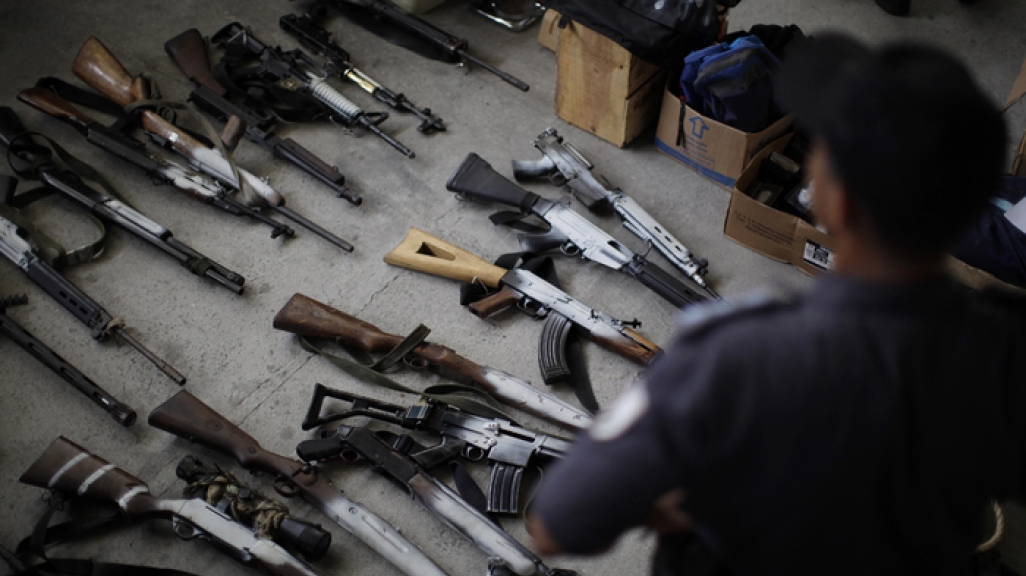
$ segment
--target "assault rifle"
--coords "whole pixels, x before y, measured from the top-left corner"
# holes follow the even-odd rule
[[[61,436],[55,440],[20,479],[21,483],[52,490],[62,494],[79,495],[114,503],[131,520],[157,518],[170,520],[175,534],[183,539],[206,539],[242,564],[260,568],[274,576],[317,576],[321,573],[293,556],[269,538],[260,537],[252,530],[233,519],[229,514],[198,498],[166,499],[155,497],[143,481]]]
[[[345,185],[345,178],[337,168],[328,164],[291,138],[282,138],[273,133],[278,118],[267,109],[252,105],[249,101],[234,102],[228,98],[228,90],[217,81],[211,69],[205,41],[199,31],[194,28],[186,31],[165,43],[165,50],[179,68],[196,85],[187,100],[225,124],[234,116],[245,124],[244,138],[257,144],[277,157],[287,160],[318,179],[336,192],[338,196],[344,198],[355,205],[362,204],[362,198],[352,193]]]
[[[566,184],[576,198],[591,211],[610,206],[621,219],[625,228],[659,251],[680,271],[715,298],[720,299],[704,279],[708,271],[708,260],[696,259],[689,250],[633,199],[618,188],[611,188],[606,181],[600,182],[592,172],[593,166],[578,150],[560,137],[554,128],[549,127],[532,144],[542,152],[543,157],[536,161],[513,161],[514,176],[518,180],[530,178],[547,177],[557,185]]]
[[[146,348],[126,331],[122,321],[116,321],[106,310],[37,255],[31,235],[27,231],[10,219],[0,215],[0,253],[22,270],[29,278],[91,330],[93,339],[101,342],[112,336],[130,345],[156,366],[177,384],[184,385],[187,380],[177,370]]]
[[[131,407],[119,401],[65,360],[55,352],[33,336],[5,313],[7,308],[27,303],[27,296],[0,298],[0,331],[22,348],[106,411],[123,426],[130,426],[136,421],[137,415]]]
[[[286,51],[265,44],[255,37],[250,30],[235,22],[226,26],[212,36],[211,41],[225,49],[227,53],[240,60],[243,55],[257,63],[255,69],[245,71],[245,75],[250,81],[257,82],[269,92],[290,99],[305,98],[304,107],[313,105],[350,128],[358,126],[369,131],[409,158],[414,158],[415,154],[407,147],[381,130],[378,125],[389,117],[387,113],[368,113],[345,97],[327,82],[328,74],[318,63],[300,49]],[[241,73],[233,66],[225,66],[229,75]]]
[[[143,110],[140,115],[140,121],[143,128],[154,140],[174,150],[186,158],[198,170],[210,176],[227,187],[241,191],[245,195],[247,202],[263,206],[288,218],[348,252],[353,250],[353,246],[285,206],[285,200],[267,181],[243,169],[235,167],[221,151],[205,145],[151,110]],[[126,107],[149,96],[149,82],[141,77],[132,77],[113,54],[96,37],[90,37],[82,47],[73,64],[73,73],[96,90],[119,105]],[[287,229],[286,234],[291,236],[291,229]]]
[[[373,469],[405,487],[416,501],[442,522],[473,542],[476,546],[489,555],[489,574],[512,572],[519,576],[577,576],[575,571],[548,568],[540,559],[452,490],[427,471],[432,465],[448,460],[462,449],[462,442],[444,443],[440,446],[409,455],[365,427],[338,426],[330,438],[303,441],[297,448],[297,453],[302,460],[310,462],[339,459],[349,463],[365,462],[371,465]],[[401,444],[407,444],[401,436],[397,441]]]
[[[63,169],[55,164],[53,150],[35,140],[28,134],[13,110],[7,107],[0,107],[0,141],[8,151],[8,157],[20,160],[19,173],[38,179],[49,189],[78,204],[105,223],[117,226],[147,242],[174,258],[184,267],[195,274],[205,276],[239,295],[243,292],[244,278],[177,240],[170,230],[117,199],[107,196],[84,183],[81,176],[73,171]],[[19,99],[36,107],[53,111],[88,128],[88,121],[82,119],[70,105],[63,107],[60,98],[53,93],[40,88],[34,88],[19,93]]]
[[[407,407],[383,402],[316,384],[312,401],[302,425],[303,430],[309,430],[322,425],[359,416],[373,418],[411,430],[428,432],[440,437],[442,442],[463,442],[462,457],[472,461],[481,461],[486,459],[492,463],[492,467],[487,497],[487,509],[488,513],[517,514],[519,507],[519,494],[524,470],[532,461],[562,458],[572,445],[564,439],[539,433],[506,420],[480,417],[457,409],[442,402],[424,398],[419,404]],[[352,406],[343,412],[322,417],[323,403],[327,397],[349,402]],[[342,446],[343,441],[335,431],[327,430],[321,433],[322,440],[335,439]]]
[[[402,93],[396,93],[383,86],[353,65],[350,60],[350,54],[331,38],[331,34],[317,23],[325,16],[327,8],[323,3],[317,3],[301,16],[290,14],[281,17],[279,23],[282,29],[316,54],[320,55],[327,61],[326,70],[342,79],[352,82],[381,102],[398,111],[411,113],[423,121],[416,130],[424,134],[446,131],[446,127],[442,119],[433,116],[429,108],[419,109]]]
[[[426,368],[458,382],[471,384],[484,390],[500,401],[543,419],[568,428],[577,429],[585,427],[591,421],[588,415],[550,394],[536,388],[528,382],[494,368],[477,364],[442,345],[422,341],[407,354],[426,364]],[[304,337],[322,339],[357,348],[369,353],[388,353],[403,341],[403,337],[387,333],[366,322],[300,294],[295,294],[275,316],[273,323],[274,328],[294,333]]]
[[[558,248],[566,256],[580,256],[633,277],[678,308],[698,302],[703,298],[668,273],[632,251],[563,203],[546,199],[525,190],[506,179],[475,153],[470,153],[447,183],[447,189],[463,196],[487,202],[496,202],[516,207],[524,214],[537,216],[549,224],[550,230],[544,234],[520,236],[521,245],[526,252],[541,253]]]
[[[565,353],[567,337],[575,327],[596,344],[644,366],[660,351],[659,347],[631,328],[641,326],[638,320],[624,322],[589,307],[528,270],[517,268],[506,270],[460,248],[412,227],[405,239],[384,257],[385,263],[465,282],[479,283],[489,288],[500,288],[496,293],[469,305],[470,312],[484,319],[512,306],[537,319],[545,318],[538,353],[540,369],[547,384],[557,381],[570,373]]]
[[[277,476],[276,489],[284,495],[301,494],[305,500],[370,547],[409,576],[447,576],[444,572],[412,542],[391,525],[361,505],[346,497],[315,470],[304,463],[267,451],[257,441],[224,417],[183,389],[151,413],[148,419],[150,425],[207,447],[232,458],[245,469],[264,472]]]
[[[391,42],[415,51],[426,57],[439,59],[453,63],[469,63],[474,64],[497,76],[506,82],[525,92],[529,90],[529,85],[513,76],[482,61],[468,52],[469,44],[467,40],[453,36],[404,10],[388,0],[332,0],[331,5],[361,26]],[[401,38],[397,39],[394,32],[398,32]]]

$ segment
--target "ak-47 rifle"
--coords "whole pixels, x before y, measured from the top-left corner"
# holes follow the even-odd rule
[[[457,354],[451,349],[435,343],[422,342],[410,351],[409,355],[427,364],[426,368],[461,383],[467,383],[482,389],[503,403],[567,428],[580,429],[590,424],[590,416],[546,392],[536,388],[526,381],[494,368],[477,364]],[[403,341],[403,337],[385,332],[366,322],[300,294],[295,294],[276,315],[273,322],[274,328],[294,333],[301,336],[331,341],[346,346],[354,347],[369,353],[388,353]]]
[[[211,37],[211,42],[224,49],[231,62],[221,61],[229,76],[245,76],[248,82],[258,83],[267,92],[287,101],[298,102],[305,108],[311,108],[341,122],[349,128],[361,127],[369,131],[409,158],[414,158],[415,154],[399,141],[379,129],[378,125],[389,117],[387,113],[368,113],[344,96],[328,83],[328,73],[313,59],[300,49],[284,51],[261,42],[250,30],[239,23],[235,22],[224,27]],[[239,64],[246,61],[254,63],[254,68],[239,68]]]
[[[331,0],[330,4],[346,16],[365,28],[389,41],[417,52],[426,57],[439,59],[453,63],[472,63],[490,72],[510,84],[525,92],[529,90],[529,85],[513,76],[482,61],[468,52],[469,44],[467,40],[453,36],[404,10],[388,0]],[[405,36],[401,39],[396,39],[394,31]],[[411,42],[416,44],[417,48],[411,48]]]
[[[520,236],[521,245],[526,252],[541,253],[558,248],[564,255],[578,256],[624,273],[636,279],[678,308],[698,302],[704,298],[685,286],[680,281],[640,255],[634,253],[621,243],[563,203],[543,198],[514,184],[493,169],[490,164],[474,153],[470,153],[447,183],[447,189],[463,196],[486,202],[495,202],[515,207],[524,214],[536,216],[549,224],[550,230],[544,234]]]
[[[13,110],[7,107],[0,107],[0,142],[8,151],[8,159],[17,158],[19,162],[17,168],[19,173],[39,180],[47,188],[80,205],[106,224],[115,225],[151,244],[177,260],[187,270],[210,279],[239,295],[243,292],[244,278],[177,240],[170,230],[117,199],[109,197],[86,184],[80,175],[71,170],[61,168],[55,162],[53,150],[28,134]],[[90,121],[53,93],[41,88],[32,88],[19,94],[19,99],[39,109],[44,109],[53,115],[59,115],[87,129]]]
[[[309,465],[271,452],[263,448],[257,441],[224,417],[183,389],[151,413],[148,419],[150,425],[207,447],[232,458],[245,469],[264,472],[277,476],[276,485],[281,494],[301,494],[306,501],[351,533],[409,576],[447,576],[444,572],[412,542],[386,521],[345,496]]]
[[[303,461],[314,462],[340,459],[347,463],[369,463],[375,470],[405,487],[412,497],[440,521],[460,533],[489,555],[489,574],[512,572],[519,576],[577,576],[575,571],[549,568],[535,555],[443,483],[427,472],[434,465],[448,460],[463,449],[463,443],[443,441],[442,445],[411,454],[397,446],[409,447],[408,438],[400,436],[393,445],[368,428],[344,426],[336,427],[331,437],[302,442],[297,448],[297,453]]]
[[[279,213],[348,252],[353,250],[353,246],[285,206],[285,199],[266,181],[241,168],[235,167],[220,150],[206,146],[153,111],[144,109],[139,116],[143,128],[152,138],[182,155],[198,170],[214,178],[224,185],[241,191],[243,186],[254,194],[250,194],[251,201]],[[105,96],[124,108],[149,97],[149,83],[142,77],[132,77],[114,55],[96,37],[90,37],[75,58],[72,70],[75,75]]]
[[[322,425],[355,417],[367,417],[390,423],[409,430],[427,432],[437,436],[444,442],[464,442],[461,456],[472,461],[487,460],[492,463],[486,506],[489,513],[506,514],[517,514],[519,510],[519,492],[525,468],[532,463],[544,462],[564,457],[572,444],[568,440],[536,432],[504,419],[476,416],[439,401],[427,398],[412,406],[394,405],[316,384],[312,401],[302,425],[305,431]],[[323,404],[327,397],[351,403],[351,407],[343,412],[322,416]],[[341,448],[343,441],[334,430],[321,431],[321,440],[335,439]]]
[[[29,278],[91,330],[93,340],[102,341],[112,336],[130,345],[156,366],[177,384],[184,385],[187,380],[168,363],[157,356],[125,331],[123,323],[115,320],[113,316],[44,260],[37,255],[33,239],[29,232],[0,212],[0,253],[24,272]],[[3,211],[10,210],[4,206]]]
[[[640,326],[638,319],[627,323],[585,305],[530,271],[519,268],[508,270],[492,264],[454,245],[413,227],[404,240],[384,257],[385,263],[465,282],[479,283],[489,288],[501,288],[497,292],[469,305],[470,311],[481,318],[486,318],[514,305],[523,312],[537,319],[546,318],[540,339],[538,354],[540,368],[546,383],[556,382],[570,373],[565,353],[568,334],[575,328],[596,344],[644,366],[660,351],[659,347],[631,328]]]
[[[229,99],[228,90],[217,81],[211,68],[206,43],[199,31],[194,28],[186,31],[165,43],[165,50],[179,68],[196,85],[187,100],[225,124],[234,116],[245,124],[245,139],[257,144],[274,155],[292,163],[327,185],[341,197],[356,205],[362,204],[362,198],[349,190],[345,185],[345,178],[337,168],[328,164],[291,138],[281,138],[273,132],[278,120],[272,112],[249,101],[236,102]]]
[[[199,498],[167,499],[155,497],[143,481],[61,436],[50,446],[19,480],[21,483],[55,491],[61,494],[82,496],[115,503],[130,520],[140,520],[157,518],[170,520],[175,534],[183,539],[199,538],[211,541],[217,547],[242,564],[260,568],[273,576],[321,576],[320,572],[293,556],[270,538],[261,536],[232,518],[228,513]]]
[[[300,16],[290,14],[280,17],[279,24],[283,30],[298,40],[301,44],[327,60],[326,70],[342,79],[352,82],[381,102],[396,110],[411,113],[423,121],[416,130],[424,134],[446,131],[446,127],[442,119],[435,117],[429,108],[419,109],[403,94],[391,91],[354,66],[351,61],[349,53],[331,38],[331,33],[317,23],[326,15],[327,7],[322,3],[315,3],[307,12]]]
[[[618,188],[611,188],[604,178],[601,183],[592,172],[593,165],[575,148],[560,137],[554,128],[549,127],[533,143],[544,156],[536,161],[513,161],[514,176],[518,180],[530,178],[546,177],[558,185],[566,184],[576,198],[592,211],[610,206],[621,219],[625,228],[656,249],[690,279],[714,297],[720,299],[704,279],[708,271],[708,260],[696,259],[689,250],[662,225],[633,199]]]
[[[137,416],[134,410],[111,395],[31,334],[6,314],[7,308],[27,303],[27,296],[0,298],[0,332],[9,338],[111,415],[119,423],[124,426],[131,426],[136,420]]]

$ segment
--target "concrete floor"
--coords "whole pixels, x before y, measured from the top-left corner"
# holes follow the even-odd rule
[[[520,35],[503,32],[473,15],[462,2],[451,2],[430,13],[426,19],[470,40],[474,53],[532,84],[525,95],[481,70],[470,71],[421,58],[334,18],[329,24],[363,70],[446,119],[450,132],[428,138],[418,135],[414,118],[395,114],[384,128],[417,152],[416,160],[405,160],[376,137],[348,137],[330,125],[283,130],[340,168],[367,200],[359,209],[338,199],[312,179],[247,142],[239,146],[239,163],[270,179],[297,212],[310,216],[357,246],[350,256],[301,229],[289,243],[269,239],[267,227],[225,215],[149,182],[142,174],[92,147],[69,128],[14,101],[16,93],[47,74],[71,80],[71,60],[88,35],[98,35],[133,73],[145,72],[157,80],[166,98],[184,99],[190,86],[162,51],[163,41],[192,26],[208,35],[234,19],[250,26],[264,40],[294,46],[277,25],[277,17],[298,7],[284,2],[118,0],[74,2],[41,0],[0,3],[0,104],[14,106],[29,128],[48,134],[105,174],[141,210],[174,230],[176,237],[248,278],[242,298],[189,274],[136,239],[114,229],[106,253],[96,262],[69,271],[68,277],[125,321],[138,338],[188,376],[190,391],[248,431],[267,448],[288,455],[307,434],[298,427],[316,382],[407,404],[415,398],[368,387],[301,349],[294,336],[271,329],[271,317],[297,290],[397,334],[423,323],[434,329],[430,339],[449,346],[472,359],[538,382],[535,346],[541,325],[512,312],[492,321],[478,320],[460,306],[455,282],[386,266],[381,259],[415,225],[489,259],[517,249],[515,235],[486,221],[491,208],[455,200],[443,185],[467,152],[476,151],[508,176],[510,159],[537,157],[530,141],[552,124],[614,181],[655,214],[696,253],[711,260],[710,282],[729,299],[764,284],[799,290],[812,282],[803,274],[730,242],[721,234],[728,194],[655,150],[650,135],[623,151],[559,121],[553,113],[555,58],[535,42],[536,29]],[[13,547],[44,509],[39,489],[18,484],[17,477],[61,433],[147,481],[155,494],[176,498],[182,486],[174,474],[175,463],[189,452],[236,472],[235,463],[147,426],[144,417],[177,389],[130,348],[92,342],[83,327],[6,262],[0,263],[0,294],[28,293],[31,304],[8,311],[12,317],[140,414],[140,424],[121,430],[105,414],[7,339],[0,342],[0,546]],[[731,14],[731,31],[759,23],[797,23],[809,32],[843,28],[873,42],[906,38],[939,42],[968,62],[987,92],[1002,103],[1026,53],[1026,3],[1016,0],[987,0],[970,9],[952,0],[916,0],[911,18],[889,18],[868,0],[746,0]],[[367,468],[326,470],[338,487],[399,527],[453,575],[482,574],[486,558]],[[55,550],[54,556],[80,556],[182,569],[213,576],[245,572],[207,544],[178,542],[165,522],[151,522],[114,535]],[[621,274],[564,258],[556,264],[568,291],[591,305],[619,317],[643,319],[643,332],[658,343],[672,336],[675,315],[671,307]],[[646,573],[652,537],[634,532],[607,554],[593,559],[559,558],[550,563],[592,576]],[[398,574],[356,540],[332,525],[335,541],[322,571],[353,576]],[[586,344],[587,360],[600,402],[608,403],[638,370],[627,362]],[[69,244],[93,232],[62,202],[46,201],[29,211]],[[1013,566],[1026,574],[1025,530],[1016,511],[1002,551]],[[641,244],[610,218],[600,224],[634,249]],[[1013,134],[1026,127],[1026,104],[1007,113]],[[432,384],[432,377],[404,372],[395,378],[417,388]],[[296,515],[330,525],[305,503],[289,502]],[[369,110],[383,108],[349,85],[342,91]],[[241,474],[244,480],[269,493],[271,478]],[[515,537],[527,541],[521,521],[503,522]],[[558,193],[549,185],[528,187],[550,197]],[[557,431],[526,416],[521,421],[545,431]],[[568,389],[555,392],[573,402]]]

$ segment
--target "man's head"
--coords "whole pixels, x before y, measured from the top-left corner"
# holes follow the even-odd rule
[[[914,258],[935,257],[949,249],[998,186],[1004,162],[1006,131],[1000,112],[979,89],[963,65],[942,50],[911,43],[895,43],[873,49],[850,38],[830,33],[804,45],[787,58],[777,80],[778,100],[815,139],[807,167],[820,219],[830,232],[866,234],[881,247],[898,256]]]

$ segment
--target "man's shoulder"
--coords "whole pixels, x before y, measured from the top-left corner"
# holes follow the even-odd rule
[[[683,341],[702,341],[717,333],[735,332],[729,328],[752,328],[785,322],[787,318],[801,307],[800,297],[793,294],[764,290],[756,290],[731,301],[711,301],[691,306],[682,312],[678,321],[679,338]]]

